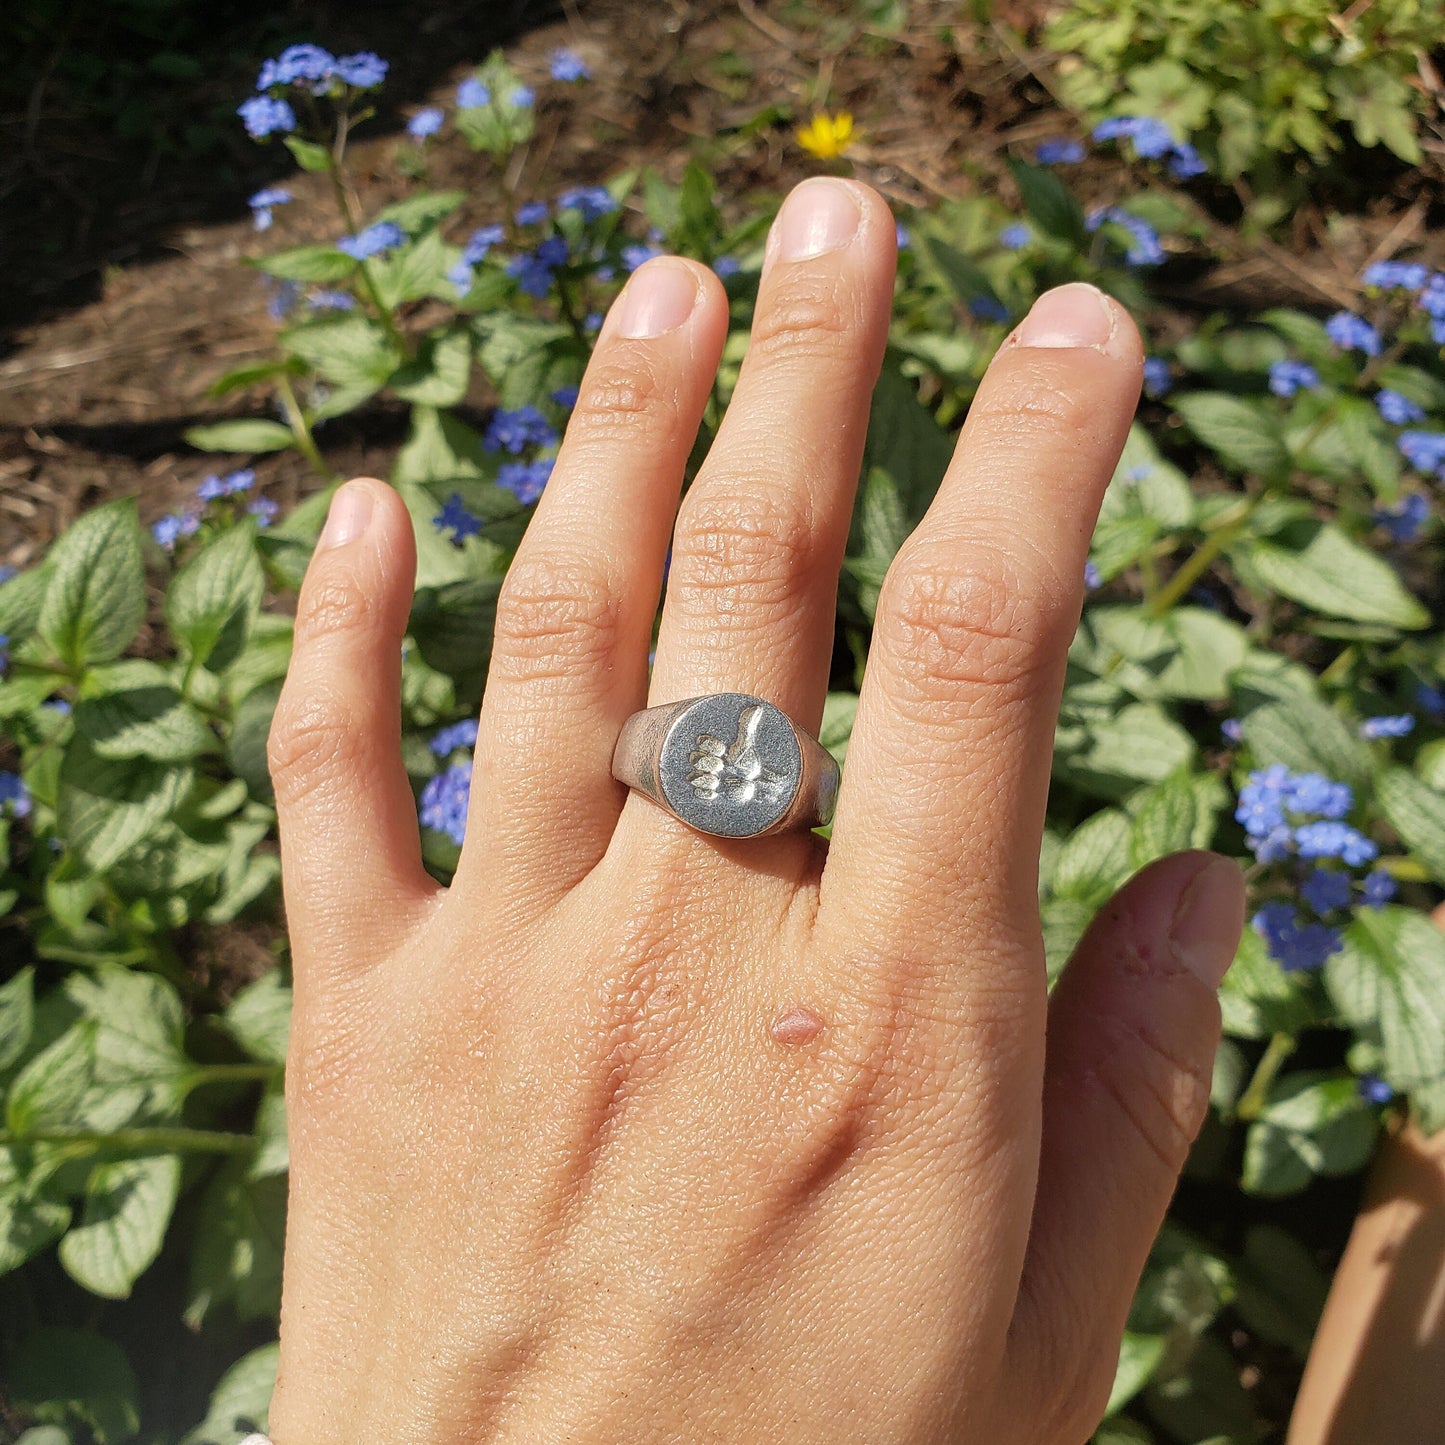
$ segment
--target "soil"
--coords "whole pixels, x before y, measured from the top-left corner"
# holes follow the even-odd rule
[[[776,191],[817,168],[791,141],[792,119],[741,131],[769,102],[802,117],[820,105],[851,108],[862,132],[853,167],[902,208],[1008,184],[1003,155],[1077,126],[1050,97],[1049,57],[1032,43],[1045,7],[1035,0],[996,5],[989,25],[960,23],[958,5],[935,0],[912,4],[906,31],[857,34],[847,2],[765,5],[759,0],[571,0],[453,1],[432,7],[419,26],[398,6],[364,18],[343,5],[302,7],[285,37],[311,36],[337,48],[373,47],[395,61],[384,111],[351,150],[360,207],[370,213],[408,189],[390,161],[407,115],[424,103],[449,103],[460,78],[498,42],[541,95],[536,138],[514,164],[523,189],[602,179],[629,165],[651,164],[676,180],[694,143],[707,146],[727,205],[742,215],[754,194]],[[320,177],[295,175],[282,148],[249,146],[236,123],[224,154],[157,165],[95,135],[81,148],[74,120],[46,123],[42,103],[22,156],[0,180],[7,207],[33,198],[26,245],[10,248],[5,309],[14,320],[0,345],[0,562],[27,566],[79,512],[113,495],[136,495],[147,520],[181,503],[218,461],[183,443],[189,425],[262,412],[258,393],[211,399],[207,389],[224,370],[271,349],[264,282],[244,259],[329,233]],[[1427,203],[1405,178],[1372,211],[1326,229],[1314,215],[1297,216],[1293,246],[1253,244],[1247,259],[1214,254],[1177,270],[1179,305],[1348,304],[1360,262],[1422,235]],[[339,473],[386,473],[405,421],[400,409],[380,403],[326,426],[318,439]],[[428,183],[467,189],[476,220],[495,215],[501,198],[492,163],[453,138],[433,148]],[[288,453],[256,459],[260,485],[285,506],[317,484],[303,460]],[[254,232],[243,198],[283,174],[298,198],[264,237]],[[544,84],[548,54],[562,43],[586,56],[595,79],[575,88]],[[1076,185],[1102,193],[1117,176],[1118,160],[1098,154],[1076,172]],[[248,91],[257,50],[233,62],[224,107]],[[36,191],[36,169],[55,182]]]

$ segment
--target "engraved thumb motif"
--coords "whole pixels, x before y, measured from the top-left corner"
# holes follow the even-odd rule
[[[754,744],[765,711],[760,705],[750,705],[739,715],[737,736],[729,746],[711,734],[701,734],[690,757],[689,783],[699,796],[715,798],[724,788],[738,804],[745,804],[760,792],[766,797],[775,800],[781,797],[787,785],[786,777],[765,766]]]

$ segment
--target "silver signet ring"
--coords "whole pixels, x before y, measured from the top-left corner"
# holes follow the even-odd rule
[[[752,838],[793,829],[812,829],[832,819],[840,774],[832,754],[776,706],[759,697],[740,693],[717,693],[635,712],[622,726],[612,761],[612,775],[699,832],[721,837]]]

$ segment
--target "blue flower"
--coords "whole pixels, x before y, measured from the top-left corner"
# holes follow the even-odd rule
[[[1159,356],[1150,356],[1143,362],[1143,389],[1149,397],[1157,399],[1167,395],[1172,386],[1172,378],[1168,361]]]
[[[267,277],[266,282],[270,290],[267,298],[266,309],[272,320],[280,322],[293,310],[301,293],[299,284],[289,279],[277,280]]]
[[[9,656],[8,649],[10,640],[8,634],[0,634],[0,674],[2,674],[9,665]]]
[[[591,71],[582,59],[569,49],[560,48],[551,55],[549,68],[551,77],[555,80],[568,83],[573,83],[590,79]]]
[[[46,700],[40,705],[57,716],[70,716],[73,712],[73,706],[69,700],[57,697]]]
[[[491,224],[478,229],[469,237],[463,248],[462,258],[469,266],[479,264],[488,254],[492,247],[502,242],[505,237],[505,228],[499,224]]]
[[[1420,681],[1417,685],[1415,695],[1416,705],[1430,717],[1437,720],[1445,718],[1445,690]]]
[[[384,82],[389,68],[388,63],[373,52],[363,51],[338,58],[335,64],[335,73],[347,84],[358,89],[370,89],[378,87]]]
[[[273,208],[289,203],[294,199],[288,190],[273,187],[260,190],[251,196],[248,203],[253,212],[254,227],[258,232],[268,230],[273,223]]]
[[[516,279],[523,293],[539,298],[545,296],[551,287],[554,271],[568,260],[569,252],[565,238],[553,235],[542,241],[534,251],[514,258],[507,264],[507,273]]]
[[[14,772],[0,771],[0,816],[10,816],[16,818],[23,818],[29,815],[32,807],[31,796],[22,778]]]
[[[529,446],[548,447],[558,442],[558,434],[538,408],[527,405],[514,410],[498,409],[491,418],[483,438],[484,449],[492,452],[503,450],[518,456]]]
[[[1382,389],[1375,395],[1374,402],[1381,417],[1390,424],[1402,426],[1425,420],[1425,411],[1418,404],[1396,391],[1389,389]]]
[[[1096,126],[1092,134],[1095,141],[1101,142],[1126,138],[1132,140],[1137,155],[1143,158],[1160,158],[1175,148],[1174,138],[1166,126],[1156,118],[1141,116],[1124,116],[1107,119]]]
[[[391,221],[379,221],[352,236],[344,236],[335,243],[337,249],[357,260],[364,260],[381,254],[405,243],[406,235],[397,224]]]
[[[246,509],[247,513],[256,518],[258,527],[263,528],[267,527],[274,522],[280,511],[279,505],[273,498],[259,497],[249,503]]]
[[[578,210],[584,222],[590,223],[616,211],[619,204],[606,187],[598,185],[569,187],[558,196],[557,205],[559,210]]]
[[[1096,590],[1103,585],[1103,577],[1094,561],[1090,560],[1085,562],[1084,573],[1084,583],[1087,590]]]
[[[1362,738],[1369,740],[1390,739],[1403,737],[1412,732],[1415,726],[1415,719],[1411,714],[1378,716],[1366,719],[1360,724],[1359,733]]]
[[[1395,1097],[1395,1090],[1387,1083],[1374,1074],[1364,1074],[1358,1078],[1356,1087],[1359,1097],[1369,1103],[1380,1105],[1389,1104]]]
[[[412,116],[407,123],[406,131],[414,139],[423,141],[439,132],[444,122],[444,111],[438,107],[426,107]]]
[[[490,89],[476,76],[469,76],[459,84],[456,94],[456,105],[462,109],[475,109],[487,106],[491,100]]]
[[[1383,869],[1376,869],[1367,874],[1361,881],[1361,893],[1365,907],[1380,908],[1396,896],[1397,885],[1393,877]]]
[[[256,85],[257,91],[265,91],[276,85],[292,84],[304,81],[318,94],[324,93],[334,73],[337,62],[330,52],[315,44],[303,43],[289,46],[278,57],[264,61]]]
[[[713,269],[718,278],[725,279],[739,273],[741,269],[741,264],[736,258],[729,255],[724,255],[716,259],[713,264]]]
[[[328,288],[323,288],[312,294],[308,299],[309,305],[315,310],[329,310],[348,311],[354,309],[356,305],[355,297],[350,292]]]
[[[530,87],[522,86],[513,90],[508,97],[509,104],[517,108],[528,108],[534,105],[535,99],[535,93]]]
[[[1317,772],[1290,775],[1285,791],[1286,804],[1293,812],[1314,814],[1331,819],[1345,818],[1353,805],[1353,792],[1347,784],[1335,781]]]
[[[1365,269],[1362,277],[1364,284],[1384,290],[1397,289],[1417,291],[1423,288],[1429,278],[1428,268],[1422,264],[1390,260],[1373,263]]]
[[[604,317],[601,312],[594,311],[587,314],[583,322],[584,330],[595,333],[599,331],[603,323]]]
[[[1373,514],[1373,520],[1385,529],[1396,543],[1407,543],[1416,537],[1430,515],[1430,508],[1427,498],[1418,492],[1407,495],[1393,508],[1376,508]]]
[[[1323,915],[1333,910],[1347,908],[1350,904],[1353,894],[1352,882],[1348,874],[1336,870],[1318,869],[1312,871],[1301,887],[1301,893],[1305,900],[1317,914]]]
[[[549,214],[549,208],[546,202],[538,201],[525,204],[518,208],[516,215],[516,220],[519,225],[527,226],[534,225],[546,220]]]
[[[538,500],[555,464],[553,458],[542,458],[531,462],[507,462],[500,467],[497,478],[498,485],[512,493],[524,505],[531,505]]]
[[[1347,311],[1338,311],[1325,322],[1325,330],[1330,340],[1338,347],[1345,350],[1358,350],[1368,356],[1377,356],[1381,349],[1381,338],[1376,328],[1359,316]]]
[[[1271,392],[1280,397],[1290,397],[1302,389],[1313,391],[1319,387],[1320,379],[1316,370],[1306,363],[1296,360],[1286,359],[1273,362],[1269,369],[1268,385]]]
[[[908,228],[900,221],[895,220],[895,241],[897,249],[901,251],[911,247],[911,234]]]
[[[198,499],[204,503],[216,500],[226,495],[226,486],[219,476],[213,474],[205,477],[197,489],[196,494]]]
[[[176,514],[167,514],[152,524],[151,529],[154,540],[168,551],[172,550],[181,535],[181,517]]]
[[[1010,314],[1006,306],[996,298],[988,296],[975,296],[968,302],[968,308],[972,315],[983,320],[1004,323],[1010,319]]]
[[[481,521],[466,508],[459,494],[453,492],[437,517],[433,517],[433,524],[439,532],[452,532],[451,540],[459,545],[469,536],[480,534]]]
[[[661,248],[653,244],[631,243],[622,247],[620,254],[624,269],[630,274],[648,261],[662,254]]]
[[[1244,729],[1242,720],[1232,717],[1223,720],[1220,725],[1220,731],[1224,738],[1231,743],[1236,745],[1244,741]]]
[[[429,747],[436,756],[445,758],[458,749],[474,747],[478,736],[478,722],[475,718],[463,720],[442,728],[430,740]]]
[[[19,575],[19,569],[8,564],[0,565],[0,585],[10,581],[15,577]]]
[[[1078,140],[1062,139],[1053,139],[1040,143],[1036,151],[1036,160],[1040,165],[1074,164],[1083,161],[1085,154],[1084,146]]]
[[[1412,430],[1401,433],[1397,440],[1398,449],[1414,469],[1422,473],[1439,472],[1445,469],[1445,433]]]
[[[575,385],[569,385],[554,390],[551,395],[552,400],[562,409],[570,411],[575,407],[579,396],[579,388]]]
[[[1007,250],[1019,250],[1029,245],[1033,239],[1033,233],[1030,227],[1023,223],[1014,223],[1004,228],[999,234],[999,243]]]
[[[1208,167],[1199,152],[1185,141],[1175,145],[1167,167],[1174,179],[1187,180],[1207,172]]]
[[[1417,301],[1418,307],[1436,319],[1445,316],[1445,273],[1431,273],[1421,288]]]
[[[444,834],[460,847],[464,838],[473,766],[470,761],[455,764],[428,780],[421,793],[419,813],[420,821],[425,827]]]
[[[1122,228],[1132,239],[1126,246],[1126,261],[1132,265],[1157,265],[1164,261],[1165,255],[1157,232],[1146,222],[1120,207],[1112,206],[1095,210],[1087,218],[1088,229],[1094,232],[1107,222]]]
[[[296,129],[296,116],[288,102],[265,95],[257,95],[249,98],[237,107],[237,113],[243,120],[247,133],[254,138],[259,139],[277,133],[288,133]]]
[[[1302,924],[1297,910],[1289,903],[1275,902],[1262,906],[1253,917],[1252,924],[1265,940],[1270,954],[1284,971],[1314,970],[1321,967],[1331,955],[1344,947],[1340,932],[1321,923]]]
[[[1360,866],[1373,861],[1378,855],[1378,847],[1370,840],[1349,825],[1338,821],[1317,821],[1304,824],[1293,831],[1299,855],[1308,859],[1337,857],[1351,867]]]

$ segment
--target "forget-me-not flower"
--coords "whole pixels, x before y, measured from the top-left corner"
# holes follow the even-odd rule
[[[1316,390],[1321,383],[1316,369],[1304,362],[1285,358],[1272,363],[1269,369],[1268,385],[1271,392],[1280,397],[1290,397],[1300,390]]]
[[[1338,347],[1345,350],[1358,350],[1368,356],[1377,356],[1381,349],[1381,338],[1376,328],[1359,315],[1346,311],[1340,311],[1333,314],[1325,323],[1325,330],[1330,340]]]
[[[377,221],[354,235],[344,236],[335,243],[337,249],[357,260],[364,260],[380,255],[405,243],[406,235],[394,221]]]
[[[406,128],[408,135],[414,139],[423,141],[439,132],[444,122],[444,111],[438,107],[426,107],[416,113],[408,120]]]
[[[583,60],[568,48],[560,48],[551,54],[549,72],[553,79],[566,83],[580,82],[591,78],[591,71]]]
[[[237,113],[242,119],[248,134],[257,140],[278,133],[288,133],[295,130],[297,123],[294,112],[287,101],[266,95],[255,95],[242,102],[237,108]]]

